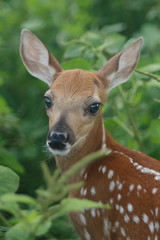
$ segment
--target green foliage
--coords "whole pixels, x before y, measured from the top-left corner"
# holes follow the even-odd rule
[[[85,167],[90,163],[94,161],[98,158],[110,153],[110,150],[100,150],[99,152],[93,153],[85,157],[79,162],[75,164],[72,168],[65,172],[63,176],[60,176],[60,173],[56,170],[52,175],[50,172],[46,164],[43,164],[43,171],[46,184],[46,188],[42,188],[37,190],[37,199],[24,195],[15,193],[19,185],[19,178],[17,174],[10,169],[5,167],[0,166],[0,212],[1,210],[0,219],[3,224],[7,225],[8,228],[1,227],[0,232],[1,236],[5,230],[4,236],[6,240],[32,240],[36,239],[41,236],[47,240],[51,226],[54,230],[54,222],[59,218],[72,211],[80,211],[84,209],[97,208],[104,208],[108,209],[111,208],[107,205],[91,201],[86,199],[66,198],[66,196],[70,191],[78,189],[84,184],[82,183],[67,184],[75,175],[75,174]],[[9,213],[11,215],[7,220],[5,213]],[[56,235],[54,236],[56,240]]]
[[[122,144],[131,148],[141,149],[146,153],[158,159],[160,155],[159,141],[160,101],[159,93],[160,89],[160,44],[159,37],[160,17],[159,12],[160,6],[158,1],[154,0],[141,1],[107,0],[94,1],[88,0],[83,1],[61,0],[57,1],[49,0],[18,0],[14,1],[6,0],[0,0],[0,122],[0,165],[11,168],[19,175],[21,180],[18,191],[20,195],[12,195],[12,203],[9,193],[3,194],[3,203],[1,207],[6,210],[2,212],[0,224],[5,226],[0,228],[3,240],[5,230],[11,229],[7,233],[9,239],[17,233],[16,240],[27,238],[26,222],[39,221],[40,211],[35,198],[35,191],[45,184],[40,169],[40,162],[46,159],[51,170],[55,169],[55,163],[42,151],[48,129],[48,120],[44,113],[43,100],[43,94],[48,89],[46,85],[30,76],[26,71],[19,57],[19,36],[22,28],[27,28],[37,34],[60,61],[64,69],[81,68],[87,70],[96,71],[111,57],[139,36],[143,36],[145,41],[137,71],[133,75],[129,82],[111,92],[103,109],[105,124],[113,137]],[[52,224],[46,239],[76,239],[75,235],[70,234],[71,229],[65,218],[61,217]],[[50,227],[50,222],[41,230],[45,232]],[[16,178],[15,185],[19,180],[10,171],[10,177]],[[19,217],[19,208],[21,211],[23,205],[23,211]],[[9,172],[8,168],[5,168],[4,173]],[[4,184],[4,191],[8,189]],[[38,240],[45,238],[38,236]],[[15,227],[8,226],[8,220],[10,225]],[[8,187],[12,187],[9,182]],[[12,191],[15,191],[16,187]]]

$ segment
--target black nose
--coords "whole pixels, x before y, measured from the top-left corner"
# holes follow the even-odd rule
[[[63,150],[66,146],[66,144],[69,140],[69,134],[65,132],[60,132],[54,131],[50,133],[48,137],[48,142],[49,146],[53,149]]]

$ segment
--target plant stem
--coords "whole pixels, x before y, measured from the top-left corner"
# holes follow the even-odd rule
[[[103,150],[100,150],[96,152],[90,154],[81,159],[81,160],[72,166],[72,168],[71,168],[63,174],[59,180],[59,183],[57,184],[62,184],[66,182],[69,182],[73,176],[75,176],[81,169],[85,167],[92,162],[96,160],[96,159],[107,155],[110,154],[111,150],[107,149]]]
[[[122,86],[119,86],[119,90],[123,100],[125,104],[126,111],[128,116],[129,122],[132,129],[133,134],[134,132],[134,137],[141,151],[142,149],[142,152],[144,148],[140,137],[138,131],[136,127],[135,121],[133,117],[133,114],[131,112],[131,107],[128,101],[127,100],[125,92],[123,90]]]
[[[138,69],[135,69],[136,72],[143,75],[147,76],[154,79],[159,82],[160,82],[160,77],[159,77],[154,74],[142,71]]]

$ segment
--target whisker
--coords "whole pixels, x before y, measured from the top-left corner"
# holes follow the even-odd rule
[[[46,144],[42,146],[42,150],[45,154],[47,158],[46,160],[49,160],[52,156],[53,158],[53,155],[50,151]]]

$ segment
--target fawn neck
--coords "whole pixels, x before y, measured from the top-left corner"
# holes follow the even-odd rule
[[[104,142],[106,137],[106,132],[103,126],[103,122],[102,115],[100,115],[99,118],[97,118],[93,127],[89,134],[80,142],[75,146],[70,154],[66,156],[56,156],[56,161],[57,165],[61,172],[63,172],[67,170],[69,168],[75,163],[80,160],[87,155],[98,150],[99,150],[105,146]]]

